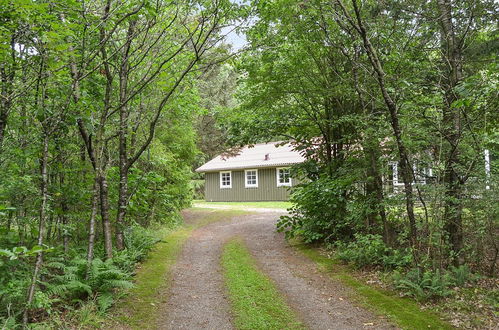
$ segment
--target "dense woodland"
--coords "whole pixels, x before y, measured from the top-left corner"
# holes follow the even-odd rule
[[[309,160],[293,170],[304,183],[293,192],[291,215],[282,218],[278,226],[290,237],[299,237],[308,242],[321,242],[337,251],[339,258],[361,267],[376,267],[392,273],[395,287],[419,300],[443,297],[451,294],[450,288],[462,286],[472,278],[472,272],[492,277],[497,274],[499,208],[497,189],[498,118],[497,57],[498,51],[497,4],[492,1],[375,1],[339,0],[335,1],[258,1],[256,9],[258,20],[246,31],[251,47],[238,64],[244,75],[236,92],[241,105],[229,117],[229,138],[244,143],[278,138],[293,141]],[[394,187],[394,176],[398,177],[399,185]]]
[[[104,311],[113,303],[115,288],[127,288],[136,262],[144,257],[155,241],[144,229],[158,223],[173,225],[180,221],[178,211],[189,205],[192,195],[190,183],[192,165],[198,156],[194,124],[204,112],[197,83],[203,75],[228,57],[226,49],[220,47],[221,28],[233,19],[238,8],[227,1],[49,1],[0,1],[0,78],[1,84],[0,129],[0,324],[5,327],[42,321],[65,306],[77,306],[87,299],[95,301],[99,310]]]
[[[279,139],[293,141],[309,160],[294,169],[294,174],[305,182],[293,192],[292,200],[295,204],[290,215],[282,218],[277,227],[291,237],[299,237],[307,242],[322,242],[337,252],[338,257],[359,267],[377,267],[392,274],[394,286],[419,300],[438,298],[452,295],[451,288],[464,286],[476,274],[491,276],[497,275],[499,206],[497,189],[498,122],[498,67],[497,3],[491,1],[374,1],[338,0],[334,1],[256,1],[256,20],[246,33],[251,46],[237,66],[243,73],[237,93],[240,106],[230,114],[228,138],[241,143]]]
[[[0,0],[0,327],[13,328],[47,320],[65,310],[77,308],[91,301],[102,314],[112,305],[120,289],[130,287],[133,270],[156,242],[152,229],[180,224],[179,210],[189,206],[195,192],[200,195],[202,178],[192,173],[193,167],[229,148],[258,142],[291,141],[308,159],[291,170],[303,182],[293,190],[291,215],[281,218],[277,228],[308,243],[318,242],[337,252],[339,257],[359,267],[380,268],[392,274],[397,288],[419,300],[449,296],[451,287],[464,286],[478,276],[496,278],[499,252],[498,227],[499,212],[498,177],[499,132],[498,89],[498,6],[494,1],[408,0],[397,1],[321,0],[257,0],[241,4],[229,1],[97,0]],[[245,34],[248,44],[236,53],[223,43],[227,28]]]

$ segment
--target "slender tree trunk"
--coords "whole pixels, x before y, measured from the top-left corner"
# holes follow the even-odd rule
[[[7,115],[6,111],[4,111],[0,110],[0,151],[1,153],[4,138],[6,126],[7,126]]]
[[[352,0],[352,4],[355,12],[355,22],[351,17],[341,1],[337,0],[337,3],[341,6],[342,10],[350,24],[358,33],[362,39],[364,48],[367,54],[371,64],[375,72],[377,81],[384,101],[390,116],[390,122],[396,142],[400,161],[400,166],[405,194],[407,215],[409,220],[409,231],[411,245],[415,246],[417,242],[417,235],[416,220],[414,212],[414,196],[412,184],[413,180],[413,176],[412,167],[409,160],[408,152],[402,139],[402,134],[398,114],[398,107],[388,91],[386,84],[384,71],[375,49],[372,45],[361,17],[361,14],[356,0]]]
[[[62,225],[62,229],[63,243],[64,253],[67,255],[69,251],[69,235],[67,225],[68,227],[68,216],[67,214],[69,210],[66,197],[63,194],[61,201],[61,209],[62,213],[60,217],[60,221]],[[61,173],[60,178],[60,184],[62,190],[64,186],[64,175],[65,174]]]
[[[125,220],[127,208],[128,200],[128,168],[120,168],[119,194],[118,199],[118,206],[116,224],[116,244],[118,249],[124,249],[124,243],[123,228]]]
[[[459,163],[459,142],[462,129],[460,109],[452,104],[459,99],[459,95],[455,92],[455,88],[461,81],[463,76],[462,63],[463,59],[461,45],[457,40],[454,27],[452,20],[452,4],[450,0],[437,0],[439,15],[439,21],[442,33],[441,42],[444,67],[444,80],[442,88],[444,92],[444,102],[442,123],[444,131],[444,137],[448,144],[446,155],[443,179],[445,187],[445,209],[444,213],[445,225],[444,229],[448,234],[450,247],[456,257],[463,247],[462,220],[462,183],[456,168]],[[452,260],[457,264],[462,263],[462,256]]]
[[[43,140],[42,155],[40,160],[41,166],[41,190],[40,188],[42,202],[40,211],[39,226],[38,238],[37,242],[38,246],[42,247],[44,242],[45,226],[47,214],[48,198],[48,175],[47,170],[48,156],[49,136],[45,133]],[[23,315],[23,324],[25,328],[28,322],[29,311],[33,302],[36,286],[43,261],[43,252],[38,252],[30,286],[28,291],[27,302]]]
[[[91,214],[89,224],[88,241],[87,260],[87,264],[89,268],[94,258],[95,231],[96,218],[98,210],[99,196],[99,181],[95,178],[94,181],[92,193]]]
[[[107,180],[104,173],[101,172],[98,177],[99,183],[99,187],[100,191],[99,192],[101,208],[101,215],[103,228],[104,238],[105,251],[107,259],[111,259],[113,255],[112,246],[112,231],[110,219],[109,214],[109,208],[108,185]]]
[[[379,154],[379,150],[376,150],[376,147],[368,145],[366,148],[366,157],[368,161],[367,173],[366,194],[370,201],[370,211],[368,215],[368,221],[370,226],[376,226],[376,219],[379,215],[383,230],[383,238],[386,243],[390,243],[390,235],[388,225],[386,218],[386,213],[384,205],[384,196],[382,178],[380,173],[378,164]]]
[[[122,59],[119,74],[120,78],[119,87],[119,101],[121,105],[119,110],[120,116],[119,143],[119,175],[120,173],[119,187],[118,206],[116,224],[116,244],[118,249],[124,249],[124,244],[123,229],[126,215],[128,200],[128,174],[129,170],[127,145],[128,121],[128,106],[127,101],[128,97],[129,63],[129,55],[132,43],[134,37],[136,21],[132,19],[129,23],[126,42],[123,48]]]
[[[10,48],[12,64],[11,63],[10,67],[5,63],[0,63],[0,130],[0,154],[2,150],[3,141],[5,136],[5,132],[7,125],[8,115],[10,111],[12,105],[12,101],[11,96],[15,75],[16,61],[15,40],[14,36],[11,37]]]

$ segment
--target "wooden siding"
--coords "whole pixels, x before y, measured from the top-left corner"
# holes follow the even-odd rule
[[[245,170],[238,170],[232,171],[232,188],[220,188],[220,172],[209,172],[205,173],[205,201],[283,201],[288,200],[290,187],[277,187],[276,168],[260,168],[258,171],[258,188],[245,188]],[[296,183],[292,180],[293,185]]]

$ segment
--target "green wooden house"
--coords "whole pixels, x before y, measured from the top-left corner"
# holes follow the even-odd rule
[[[198,168],[197,172],[205,173],[205,201],[284,201],[289,199],[290,187],[296,184],[290,174],[290,166],[302,162],[306,159],[289,144],[283,144],[283,142],[272,142],[247,146],[243,148],[235,155],[228,156],[220,155]]]

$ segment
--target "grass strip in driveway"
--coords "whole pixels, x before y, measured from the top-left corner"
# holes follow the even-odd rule
[[[379,315],[386,316],[393,322],[403,329],[455,329],[450,324],[442,320],[435,314],[431,312],[422,310],[416,302],[407,298],[398,297],[395,293],[372,287],[363,283],[351,275],[339,261],[329,258],[323,255],[316,249],[304,244],[293,244],[293,246],[316,263],[320,269],[329,275],[332,279],[337,280],[349,287],[354,291],[350,299],[356,302]]]
[[[222,263],[224,271],[224,275],[235,318],[235,326],[239,329],[304,329],[303,325],[299,322],[297,317],[284,300],[270,279],[259,271],[251,255],[241,240],[235,239],[225,245],[222,257]]]
[[[234,211],[218,211],[198,209],[192,209],[191,212],[198,212],[204,217],[192,225],[184,225],[166,233],[162,239],[149,254],[147,259],[140,265],[134,278],[135,286],[129,291],[127,296],[116,306],[112,324],[109,324],[105,327],[114,328],[118,328],[120,324],[127,328],[138,329],[156,329],[161,304],[165,302],[168,298],[166,294],[171,281],[170,274],[172,267],[175,263],[184,243],[189,237],[193,230],[212,223],[238,215],[246,214],[248,212]]]

